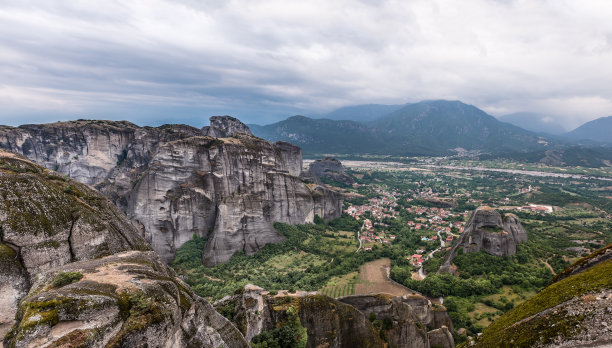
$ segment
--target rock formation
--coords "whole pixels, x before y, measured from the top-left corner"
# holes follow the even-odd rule
[[[608,347],[612,341],[612,282],[612,257],[612,244],[578,261],[561,273],[546,287],[537,294],[500,317],[487,327],[474,343],[475,348],[488,347]]]
[[[16,154],[0,151],[0,269],[0,336],[5,347],[116,347],[124,346],[173,347],[191,346],[214,347],[221,345],[235,347],[249,347],[242,335],[231,323],[215,311],[209,303],[195,295],[155,253],[121,212],[101,194],[84,185],[36,165]]]
[[[435,306],[426,298],[420,295],[413,295],[396,297],[386,294],[373,294],[371,295],[356,295],[344,297],[337,299],[341,302],[352,305],[368,317],[372,312],[378,320],[391,319],[393,324],[386,332],[390,346],[401,347],[429,347],[441,344],[445,347],[454,347],[454,341],[450,332],[452,325],[446,309],[442,306]],[[446,330],[451,338],[446,340],[436,340],[436,343],[432,343],[429,337],[436,334],[440,330]]]
[[[307,176],[315,178],[317,180],[324,178],[349,185],[355,181],[348,175],[344,172],[344,168],[341,162],[334,158],[330,157],[325,157],[325,158],[316,160],[309,164],[309,168]]]
[[[286,318],[285,312],[290,305],[297,309],[302,324],[307,330],[308,338],[307,347],[380,347],[387,346],[404,348],[409,347],[430,347],[430,334],[435,342],[445,347],[453,347],[454,343],[448,327],[452,328],[448,314],[443,306],[433,306],[427,298],[419,295],[396,297],[386,294],[355,295],[335,299],[314,293],[302,292],[290,294],[285,291],[272,295],[263,289],[253,285],[247,285],[242,294],[227,296],[213,305],[232,320],[248,340],[263,332],[283,325]],[[388,327],[376,329],[369,319],[372,312],[379,322],[389,321]]]
[[[168,262],[174,257],[175,250],[195,234],[209,239],[203,261],[207,265],[225,262],[238,250],[251,255],[268,243],[283,240],[272,227],[272,222],[299,223],[312,223],[315,213],[327,220],[341,215],[342,196],[321,185],[307,185],[298,178],[301,172],[302,161],[300,149],[288,143],[280,142],[273,144],[250,135],[249,128],[233,117],[225,116],[213,116],[210,125],[201,130],[183,125],[167,125],[155,128],[139,127],[128,122],[86,121],[63,122],[45,125],[33,125],[0,128],[0,146],[22,154],[41,164],[89,185],[94,185],[124,211],[163,259]]]
[[[501,257],[514,255],[516,252],[516,245],[521,242],[527,241],[527,235],[520,222],[520,219],[515,215],[507,212],[503,217],[495,210],[489,207],[483,206],[476,209],[472,214],[465,227],[464,231],[453,246],[441,267],[439,272],[451,272],[451,262],[457,254],[460,247],[462,247],[465,253],[484,251],[492,255]]]

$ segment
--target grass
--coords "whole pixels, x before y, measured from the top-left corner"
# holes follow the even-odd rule
[[[502,346],[511,342],[514,338],[519,339],[526,345],[530,345],[542,339],[553,337],[559,334],[564,335],[572,333],[570,328],[574,327],[582,319],[574,316],[565,316],[555,313],[546,318],[547,323],[543,323],[541,318],[537,318],[531,321],[518,322],[548,309],[585,294],[612,288],[612,260],[596,265],[580,273],[576,274],[552,284],[545,288],[532,298],[502,316],[487,328],[479,339],[477,346],[483,347]],[[555,325],[551,326],[552,321]]]
[[[325,286],[319,290],[320,293],[332,297],[337,297],[346,296],[354,294],[355,289],[355,285],[359,280],[359,272],[353,272],[339,277],[335,277],[329,280]]]
[[[53,287],[58,288],[78,281],[83,278],[83,274],[79,272],[58,272],[52,282]]]

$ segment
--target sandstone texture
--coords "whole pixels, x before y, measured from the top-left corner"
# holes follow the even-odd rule
[[[464,253],[484,251],[489,254],[501,257],[510,256],[516,254],[516,247],[518,243],[527,241],[527,235],[520,222],[520,220],[515,214],[508,213],[503,216],[490,207],[483,206],[476,209],[472,214],[465,227],[464,231],[453,246],[440,269],[443,272],[448,272],[452,270],[451,265],[452,261],[458,252],[459,248],[463,248]]]
[[[208,266],[227,261],[237,251],[252,254],[268,243],[278,242],[283,238],[271,227],[274,221],[294,224],[312,222],[316,214],[327,220],[341,215],[342,195],[321,185],[307,185],[300,178],[302,164],[301,149],[285,142],[271,143],[253,136],[247,126],[230,116],[213,116],[210,126],[200,129],[183,125],[167,125],[155,128],[137,126],[128,122],[96,121],[84,120],[41,125],[28,125],[17,127],[0,127],[0,147],[23,154],[34,161],[86,184],[93,185],[123,210],[145,238],[166,262],[172,261],[176,249],[195,234],[209,239],[203,261]]]
[[[348,175],[344,172],[344,168],[339,160],[331,157],[324,157],[323,159],[319,159],[309,164],[309,168],[307,176],[312,177],[319,181],[322,178],[324,178],[343,183],[349,185],[354,183],[354,180]]]
[[[28,296],[21,301],[17,315],[17,323],[3,341],[7,347],[163,347],[249,347],[242,335],[228,320],[216,312],[210,304],[193,293],[154,252],[130,251],[92,260],[71,263],[39,274]],[[77,282],[55,287],[53,281],[62,272],[77,272],[83,276]]]
[[[217,347],[221,345],[236,347],[249,347],[242,335],[232,324],[215,311],[210,304],[193,293],[158,256],[124,215],[100,193],[85,185],[34,164],[20,155],[0,150],[0,287],[0,334],[3,338],[2,347],[180,347],[190,346]]]
[[[229,318],[243,334],[248,341],[265,330],[270,330],[283,324],[286,319],[285,311],[291,306],[297,309],[303,327],[307,329],[308,338],[307,347],[422,347],[427,348],[435,345],[430,343],[429,335],[433,335],[436,344],[453,347],[454,343],[449,331],[450,319],[444,306],[435,306],[425,297],[418,295],[397,297],[387,294],[355,295],[334,299],[327,296],[306,292],[299,292],[292,294],[282,290],[272,296],[268,291],[253,285],[247,285],[242,294],[228,296],[214,303],[215,308]],[[377,323],[387,322],[388,327],[376,327]],[[369,318],[372,312],[376,319],[373,323]]]
[[[393,324],[390,329],[385,332],[390,346],[411,348],[436,346],[440,341],[431,342],[430,333],[435,336],[437,332],[443,328],[449,333],[450,340],[445,340],[445,346],[454,347],[454,341],[448,327],[452,328],[451,320],[444,306],[433,305],[426,297],[419,295],[396,297],[386,294],[373,294],[371,295],[355,295],[338,298],[341,302],[352,305],[368,317],[373,313],[378,320],[391,319]]]

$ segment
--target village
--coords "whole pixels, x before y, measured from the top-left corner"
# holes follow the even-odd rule
[[[412,266],[418,268],[422,267],[423,263],[436,252],[443,249],[449,250],[454,240],[460,236],[472,211],[455,212],[451,211],[451,206],[445,207],[410,205],[410,201],[416,203],[420,200],[446,204],[443,198],[429,188],[423,188],[402,193],[397,190],[391,190],[382,185],[369,185],[368,188],[373,197],[368,199],[367,203],[359,205],[350,205],[343,211],[362,223],[358,236],[359,244],[359,250],[370,251],[377,245],[384,247],[390,245],[397,237],[395,232],[390,231],[389,221],[398,218],[401,211],[408,228],[419,236],[421,242],[419,248],[412,254],[404,256]],[[541,214],[553,213],[553,207],[549,205],[528,204],[521,206],[509,206],[503,207],[510,210],[525,211]],[[481,201],[470,198],[468,202],[480,205]],[[409,204],[399,204],[402,199]],[[525,191],[531,191],[533,187],[529,186]],[[470,197],[469,193],[465,193],[466,197]]]

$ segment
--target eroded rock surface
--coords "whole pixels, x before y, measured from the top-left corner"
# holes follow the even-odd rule
[[[204,261],[208,266],[227,261],[234,252],[241,251],[252,254],[268,243],[283,240],[272,228],[272,222],[308,223],[313,221],[315,214],[327,220],[341,215],[342,196],[321,185],[306,185],[299,177],[302,165],[301,150],[288,143],[280,142],[273,144],[253,136],[246,125],[230,116],[213,116],[209,127],[198,129],[183,125],[167,125],[155,128],[137,126],[128,122],[96,121],[79,121],[0,128],[0,146],[22,154],[50,169],[56,170],[86,184],[93,185],[113,201],[141,231],[153,248],[168,262],[174,257],[175,250],[195,234],[209,238],[209,245],[204,256]]]
[[[484,251],[492,255],[501,257],[514,255],[516,252],[516,247],[518,243],[527,241],[527,235],[517,216],[507,212],[503,217],[496,210],[485,206],[476,209],[472,214],[465,227],[464,231],[453,246],[440,269],[441,272],[452,272],[451,265],[452,261],[457,254],[460,247],[466,253]]]
[[[193,293],[154,252],[131,251],[88,261],[75,262],[40,273],[27,297],[20,303],[17,318],[17,323],[3,341],[7,347],[52,347],[56,346],[111,347],[249,347],[241,333],[225,318],[216,312],[210,304]],[[61,286],[54,285],[54,281],[61,272],[74,272],[83,276],[80,280]]]
[[[154,347],[217,346],[248,347],[247,343],[235,327],[214,310],[210,304],[193,293],[159,257],[124,215],[100,193],[85,185],[34,164],[19,155],[0,150],[0,257],[0,333],[5,347],[130,347],[143,346]]]
[[[263,332],[283,325],[286,318],[285,311],[290,307],[297,309],[303,327],[307,328],[308,340],[308,347],[380,347],[386,345],[393,347],[430,347],[429,333],[438,338],[438,332],[450,333],[446,326],[450,324],[450,319],[444,307],[432,305],[428,299],[419,295],[397,297],[387,294],[355,295],[335,299],[314,293],[300,292],[293,294],[281,291],[272,295],[267,291],[254,285],[247,285],[242,294],[228,296],[214,303],[215,308],[231,319],[248,340]],[[376,328],[377,323],[385,322],[385,327]],[[370,320],[371,312],[376,319],[374,323]],[[451,334],[450,341],[444,341],[454,346]],[[436,338],[436,342],[443,340]]]
[[[355,181],[348,175],[344,171],[344,167],[340,161],[332,157],[324,157],[323,159],[319,159],[309,164],[308,176],[313,177],[317,179],[325,178],[346,184],[351,184]]]
[[[563,272],[546,287],[529,299],[503,315],[490,324],[475,341],[473,347],[608,347],[612,341],[612,276],[612,259],[608,257],[612,244],[578,261]]]

